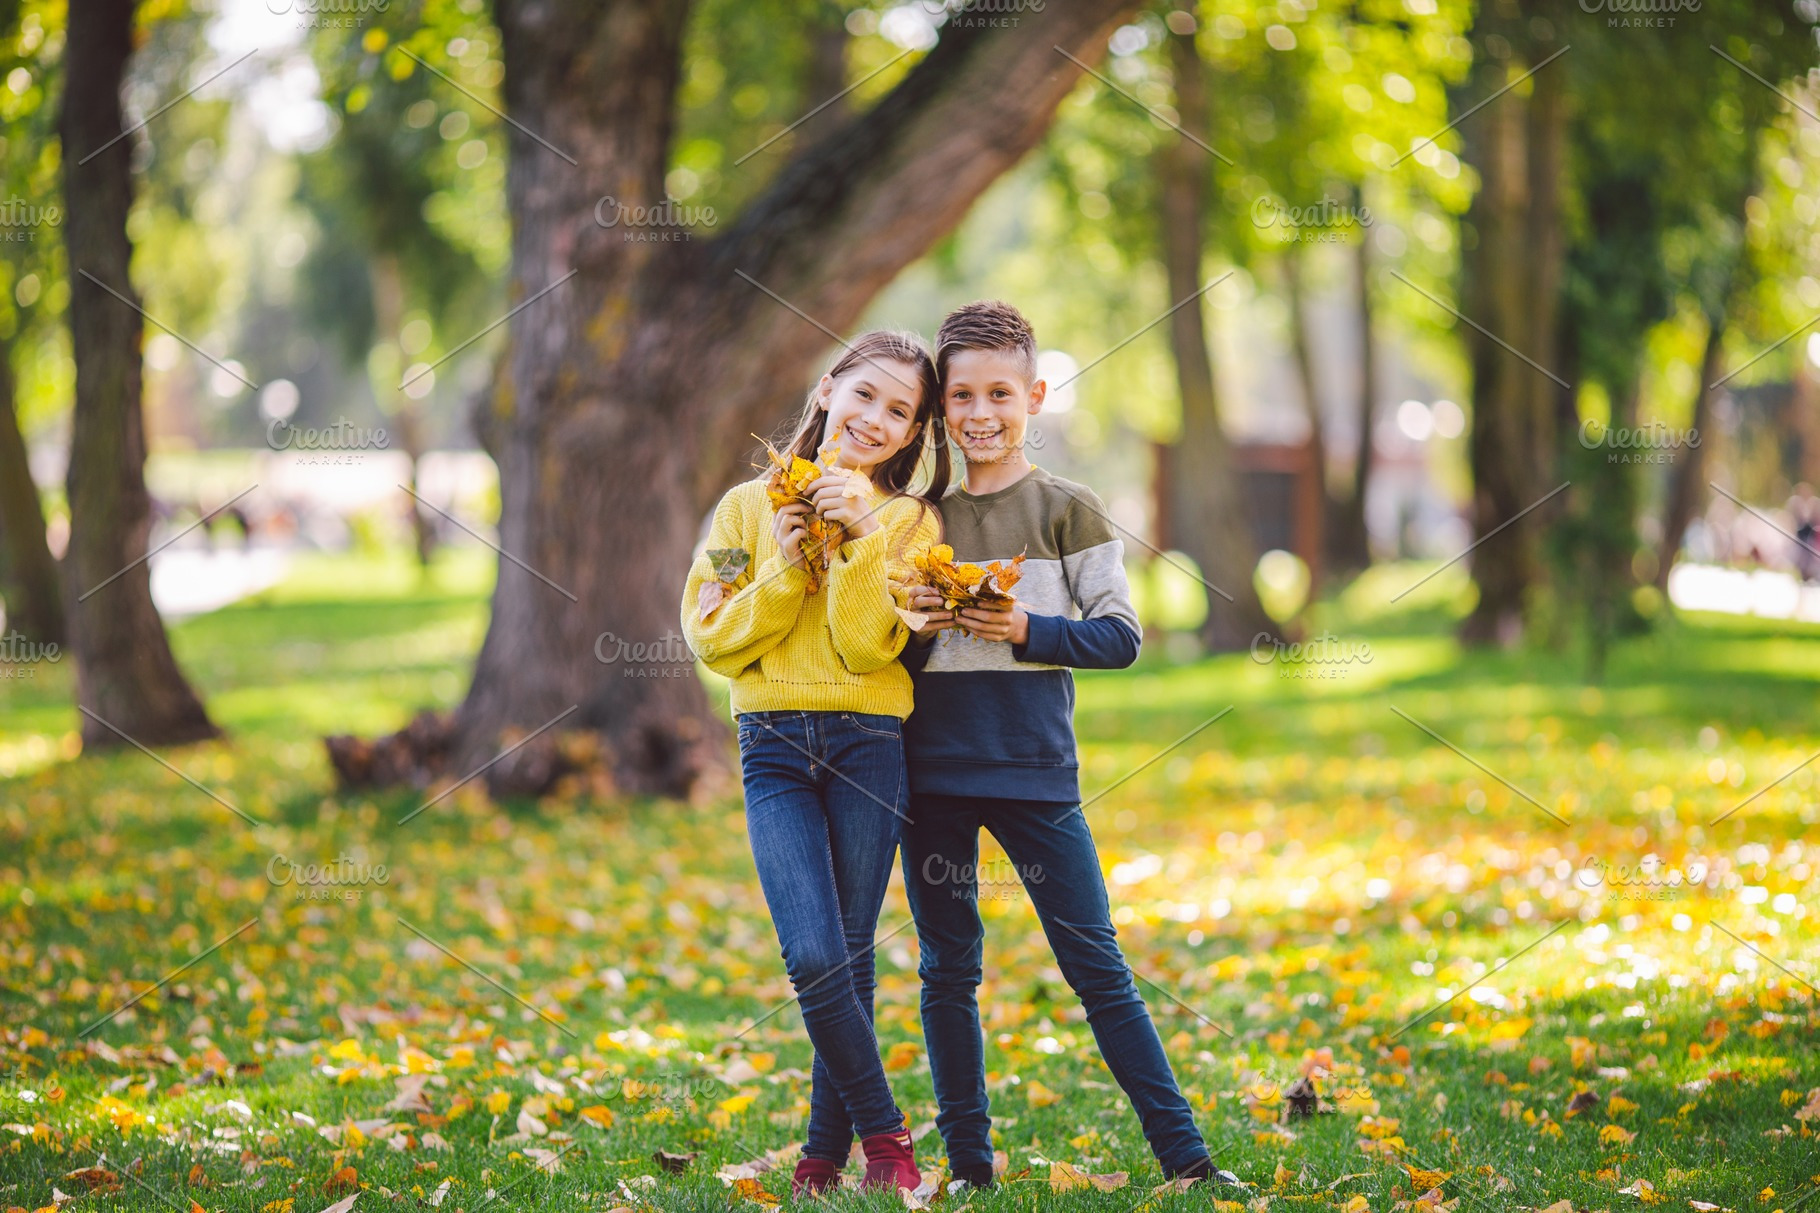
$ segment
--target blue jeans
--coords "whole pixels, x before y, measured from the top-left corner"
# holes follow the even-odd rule
[[[784,711],[740,714],[738,728],[748,833],[757,871],[814,1054],[807,1156],[845,1161],[856,1128],[862,1137],[895,1132],[903,1123],[887,1082],[873,1028],[874,935],[892,869],[908,792],[900,719],[865,713]]]
[[[989,829],[1004,849],[1013,870],[982,873],[996,886],[1019,878],[1030,897],[1062,973],[1082,1003],[1103,1059],[1136,1111],[1147,1143],[1170,1177],[1208,1157],[1208,1150],[1174,1077],[1157,1032],[1116,940],[1100,863],[1085,817],[1076,804],[926,795],[916,795],[902,836],[906,888],[921,946],[921,1015],[938,1107],[937,1122],[952,1168],[991,1166],[992,1152],[982,1033],[976,990],[982,979],[984,929],[978,910],[980,828]]]

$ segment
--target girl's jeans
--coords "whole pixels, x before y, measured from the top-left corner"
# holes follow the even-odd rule
[[[814,1052],[807,1157],[845,1161],[856,1129],[862,1137],[896,1132],[903,1123],[886,1079],[872,1025],[875,980],[874,935],[893,865],[908,796],[900,719],[865,713],[788,711],[743,713],[737,719],[749,838],[761,884]]]

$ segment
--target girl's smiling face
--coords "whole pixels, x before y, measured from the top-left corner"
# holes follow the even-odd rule
[[[822,446],[838,441],[837,465],[865,472],[891,458],[917,437],[921,427],[916,420],[920,394],[918,368],[897,359],[874,358],[865,360],[838,378],[824,375],[818,388],[828,413]]]

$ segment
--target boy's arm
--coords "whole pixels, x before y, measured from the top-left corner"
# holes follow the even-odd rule
[[[1076,621],[1062,616],[1028,615],[1026,641],[1012,646],[1016,660],[1086,669],[1118,669],[1130,666],[1138,657],[1142,634],[1123,567],[1123,545],[1108,522],[1103,505],[1090,491],[1082,490],[1059,521],[1063,568],[1071,594],[1083,617]]]
[[[886,514],[881,506],[878,527],[869,535],[843,544],[830,563],[828,582],[830,635],[837,653],[848,670],[860,674],[876,671],[896,660],[904,649],[910,632],[897,615],[898,599],[892,585],[914,575],[912,559],[933,544],[939,525],[933,510],[916,502],[907,502]]]
[[[684,635],[693,653],[711,670],[731,679],[780,642],[794,624],[802,606],[808,582],[808,573],[777,552],[751,572],[752,581],[718,606],[705,621],[700,617],[699,596],[702,585],[717,576],[706,554],[698,555],[691,567],[684,592],[681,615]],[[737,488],[720,501],[711,526],[707,549],[740,548],[756,554],[764,521],[748,519]]]

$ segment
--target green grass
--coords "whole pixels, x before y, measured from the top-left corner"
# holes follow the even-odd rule
[[[1426,570],[1388,569],[1315,613],[1318,628],[1371,645],[1371,660],[1308,679],[1243,655],[1080,677],[1079,724],[1089,805],[1127,953],[1216,1156],[1275,1205],[1385,1210],[1418,1194],[1405,1166],[1450,1173],[1442,1191],[1462,1209],[1636,1206],[1620,1189],[1642,1178],[1682,1209],[1691,1198],[1738,1210],[1794,1209],[1820,1182],[1813,1121],[1795,1118],[1820,1084],[1815,995],[1818,762],[1817,630],[1728,619],[1683,619],[1617,649],[1602,686],[1586,686],[1571,654],[1459,652],[1445,628],[1459,584],[1441,576],[1399,612],[1387,599]],[[0,1196],[0,1208],[49,1206],[55,1185],[75,1208],[318,1211],[341,1197],[330,1177],[352,1166],[364,1208],[422,1205],[448,1179],[444,1209],[624,1206],[717,1210],[743,1203],[713,1170],[801,1140],[809,1055],[752,869],[736,796],[689,804],[575,800],[493,805],[470,785],[402,825],[422,795],[337,793],[318,736],[396,728],[419,706],[457,703],[485,621],[486,561],[457,551],[424,578],[401,556],[311,559],[265,595],[173,629],[178,655],[231,737],[162,757],[258,822],[253,825],[136,750],[78,757],[67,661],[0,683],[0,1117]],[[1161,1178],[1022,897],[986,901],[988,1080],[1011,1183],[965,1200],[975,1210],[1205,1208],[1205,1193],[1152,1197]],[[920,1126],[934,1115],[917,1017],[914,932],[880,948],[879,1029],[900,1101]],[[1701,888],[1588,889],[1589,861],[1635,868],[1645,857],[1710,874]],[[346,856],[386,877],[307,901],[271,873]],[[1362,1092],[1330,1113],[1284,1122],[1268,1097],[1314,1064],[1324,1093]],[[1118,1191],[1050,1191],[1055,1161],[1131,1177]],[[1566,1116],[1568,1099],[1586,1086],[1637,1106]],[[395,1099],[404,1070],[426,1071],[427,1120]],[[90,1193],[74,1173],[101,1158],[122,1187]],[[681,1177],[659,1170],[656,1150],[701,1153]],[[893,1198],[847,1192],[838,1208],[899,1209]],[[880,935],[906,919],[901,888],[892,889]],[[527,1105],[548,1132],[513,1140]],[[536,1171],[531,1148],[562,1155],[555,1176]],[[939,1136],[919,1142],[925,1169],[942,1165]],[[760,1177],[771,1193],[787,1193],[787,1166]],[[579,1116],[593,1106],[612,1111],[608,1129]]]

